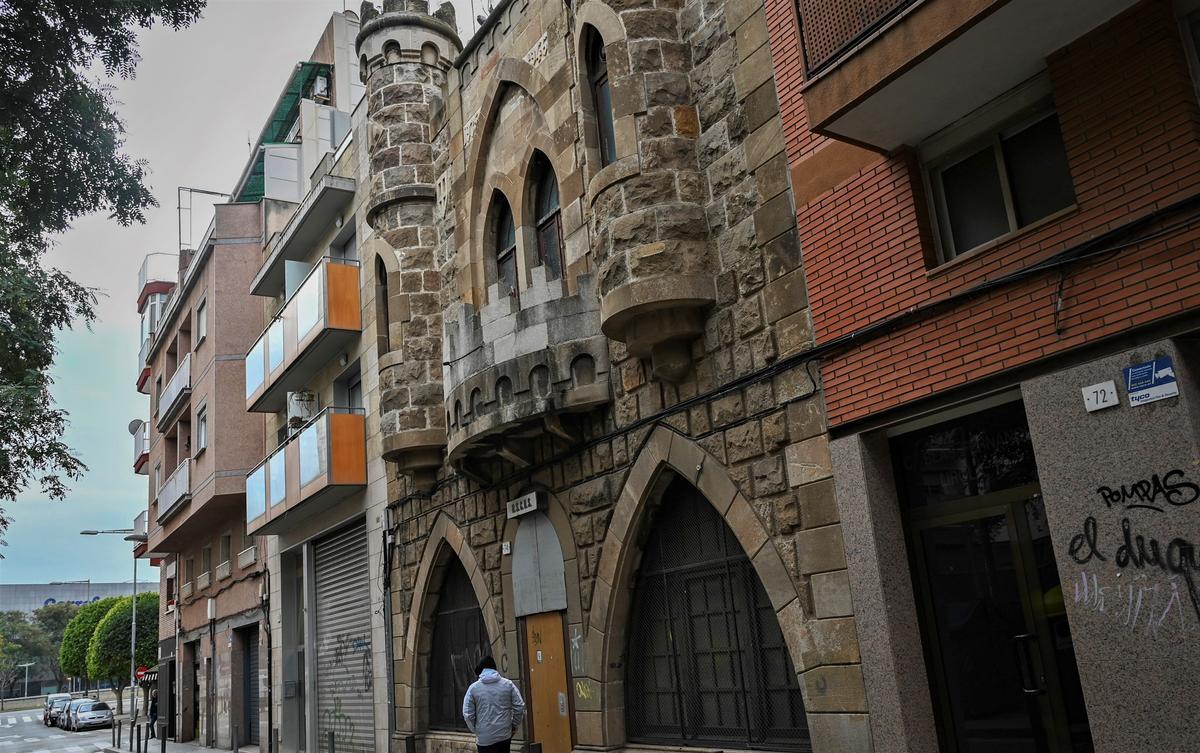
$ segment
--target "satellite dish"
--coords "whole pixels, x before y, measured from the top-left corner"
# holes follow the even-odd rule
[[[129,423],[128,427],[128,431],[131,435],[135,435],[139,431],[145,423],[145,421],[138,419],[134,419]]]

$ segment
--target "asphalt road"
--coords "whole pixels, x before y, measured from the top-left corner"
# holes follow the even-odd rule
[[[40,710],[0,713],[0,753],[96,753],[102,748],[108,746],[111,740],[111,732],[107,727],[90,731],[74,733],[43,725]]]

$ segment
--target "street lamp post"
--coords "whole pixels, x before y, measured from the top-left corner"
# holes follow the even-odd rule
[[[136,686],[136,641],[137,619],[137,557],[135,551],[133,559],[133,591],[131,611],[131,649],[129,683],[130,691],[130,712],[132,716],[135,712]],[[131,529],[113,529],[101,530],[89,529],[81,531],[79,535],[86,535],[91,536],[105,534],[111,534],[124,535],[124,540],[141,544],[147,541],[147,535],[143,533],[138,533]]]
[[[27,663],[19,664],[18,667],[23,667],[25,670],[24,693],[24,697],[28,697],[29,667],[34,665],[37,662],[29,662]]]

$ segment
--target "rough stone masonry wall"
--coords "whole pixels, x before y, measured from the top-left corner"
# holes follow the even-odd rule
[[[869,751],[866,704],[840,525],[834,497],[822,399],[804,363],[774,370],[780,359],[812,347],[812,337],[762,0],[690,2],[623,0],[604,9],[618,16],[627,39],[605,39],[618,119],[632,117],[643,170],[668,145],[679,164],[663,172],[662,188],[681,201],[653,204],[659,178],[643,171],[642,182],[596,179],[598,165],[586,165],[588,180],[601,188],[588,197],[593,231],[617,244],[618,220],[651,206],[655,232],[672,226],[694,238],[703,224],[715,299],[704,315],[702,335],[689,345],[693,366],[676,385],[649,378],[648,362],[610,339],[612,407],[582,420],[574,445],[548,435],[532,440],[532,468],[522,473],[498,461],[488,471],[498,482],[486,488],[444,466],[432,496],[411,495],[407,483],[395,481],[388,495],[400,504],[393,597],[398,706],[420,707],[420,656],[429,636],[409,634],[421,603],[417,575],[440,555],[447,518],[460,540],[451,544],[471,570],[497,655],[518,656],[516,622],[511,613],[511,580],[499,550],[507,531],[503,504],[531,487],[545,489],[566,514],[575,563],[567,569],[569,600],[577,598],[578,614],[568,608],[568,622],[586,629],[611,607],[617,574],[600,571],[626,545],[612,533],[623,490],[639,483],[638,458],[666,437],[716,478],[727,479],[743,503],[725,519],[741,541],[757,541],[775,551],[763,561],[782,561],[782,571],[757,569],[770,594],[792,594],[778,615],[801,681],[816,751]],[[578,676],[600,686],[590,698],[575,696],[576,728],[580,745],[621,745],[624,741],[622,684],[605,667],[620,666],[624,646],[589,632],[588,665]],[[520,58],[526,50],[507,50],[498,38],[494,55]],[[659,240],[632,234],[628,241],[647,246]],[[584,18],[593,0],[575,9]],[[408,722],[420,729],[420,710]],[[575,81],[581,108],[583,83]],[[722,389],[742,377],[736,389]]]
[[[437,465],[445,442],[445,415],[442,408],[440,273],[434,259],[439,230],[435,221],[434,165],[446,145],[431,138],[430,118],[441,108],[446,80],[438,59],[424,60],[420,50],[402,52],[399,45],[385,46],[383,65],[372,66],[367,82],[371,182],[368,218],[374,229],[396,254],[399,270],[388,274],[390,326],[388,337],[394,351],[380,359],[381,427],[385,457],[404,468],[420,471]]]

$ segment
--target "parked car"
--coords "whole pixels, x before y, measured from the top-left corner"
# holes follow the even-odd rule
[[[113,723],[113,713],[108,704],[102,701],[94,701],[89,699],[79,705],[71,704],[69,727],[70,731],[78,731],[98,727],[110,727]]]
[[[43,723],[47,726],[52,726],[56,724],[59,716],[63,709],[70,703],[71,699],[69,695],[63,695],[47,702],[43,715]]]
[[[72,714],[80,705],[94,703],[93,699],[86,698],[76,699],[69,702],[65,707],[61,709],[56,721],[57,725],[60,729],[69,730],[69,726]]]
[[[47,726],[52,725],[52,709],[57,702],[61,701],[65,703],[70,701],[71,697],[70,693],[56,693],[47,695],[43,707],[43,723]]]

